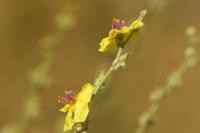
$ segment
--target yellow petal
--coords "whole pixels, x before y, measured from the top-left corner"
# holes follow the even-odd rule
[[[133,33],[130,40],[131,42],[136,44],[137,43],[139,42],[140,36],[140,29],[133,31]]]
[[[138,19],[137,20],[133,22],[130,26],[131,30],[136,30],[142,27],[143,27],[144,23],[143,24],[142,20]]]
[[[144,23],[143,24],[142,20],[138,19],[132,23],[130,27],[133,33],[131,37],[130,41],[134,43],[138,43],[138,42],[140,38],[140,28],[143,27]]]
[[[100,52],[115,52],[117,49],[117,44],[115,39],[111,39],[110,37],[107,37],[103,39],[100,43],[100,48],[97,50]]]
[[[84,101],[89,102],[90,101],[93,94],[95,88],[92,84],[88,83],[86,84],[82,87],[82,90],[78,93],[77,98],[76,96],[77,101],[82,101],[80,102]]]
[[[74,108],[72,108],[74,107],[70,108],[67,114],[65,121],[64,127],[64,131],[67,131],[72,129],[75,123],[73,119],[73,114]]]
[[[121,33],[117,31],[119,30],[113,29],[109,31],[109,37],[107,38],[114,38],[119,34]]]
[[[78,101],[75,106],[74,117],[74,122],[84,122],[85,121],[87,117],[89,112],[88,103],[89,102],[86,102]]]
[[[93,85],[89,83],[85,84],[82,88],[81,92],[78,94],[76,98],[77,100],[74,106],[74,121],[77,122],[84,122],[86,119],[88,115],[89,111],[88,105],[91,100],[94,90],[95,89]]]
[[[64,107],[59,110],[59,111],[63,112],[67,112],[69,110],[70,106],[70,104],[66,104]]]
[[[122,34],[129,34],[130,32],[130,27],[124,26],[125,27],[121,27],[123,28],[119,30]]]
[[[109,37],[113,39],[118,39],[116,38],[120,39],[123,39],[131,33],[131,29],[129,27],[125,26],[123,27],[119,30],[113,29],[109,32]]]

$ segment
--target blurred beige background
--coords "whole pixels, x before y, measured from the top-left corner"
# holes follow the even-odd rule
[[[43,113],[41,119],[30,123],[26,131],[30,133],[54,133],[54,127],[58,118],[64,118],[65,114],[59,112],[58,110],[61,106],[57,104],[57,95],[62,93],[66,89],[71,89],[77,91],[86,82],[92,82],[97,74],[98,70],[104,68],[110,59],[112,59],[112,54],[102,54],[97,51],[99,42],[109,31],[112,18],[118,18],[123,19],[129,22],[137,17],[140,10],[145,8],[149,9],[149,13],[145,20],[145,26],[141,42],[133,54],[132,50],[126,69],[116,72],[110,88],[99,96],[92,112],[92,121],[89,128],[89,133],[133,133],[137,125],[137,120],[139,116],[148,106],[148,95],[154,89],[164,84],[169,73],[177,68],[183,59],[183,51],[187,43],[187,39],[184,34],[186,26],[195,25],[200,31],[200,25],[199,8],[200,0],[171,0],[162,10],[156,9],[155,5],[149,4],[149,0],[82,0],[77,16],[77,22],[74,28],[67,32],[58,49],[56,59],[50,74],[54,80],[53,86],[43,92],[42,97],[43,101],[42,105]],[[22,106],[28,94],[30,86],[27,76],[28,72],[34,68],[39,64],[42,55],[42,51],[37,42],[43,37],[54,31],[54,18],[59,11],[63,8],[67,1],[61,0],[0,0],[0,87],[1,91],[0,100],[0,127],[8,123],[17,121],[20,117],[22,110]],[[158,113],[158,123],[149,130],[149,133],[200,133],[200,95],[200,81],[200,63],[187,72],[184,78],[184,84],[178,91],[169,96],[162,105]]]

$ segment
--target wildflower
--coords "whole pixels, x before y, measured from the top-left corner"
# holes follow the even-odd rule
[[[94,86],[92,84],[88,83],[83,86],[81,91],[80,91],[76,97],[75,96],[72,91],[67,91],[65,92],[66,97],[59,97],[58,102],[64,104],[65,106],[59,110],[62,112],[67,112],[67,115],[65,121],[64,127],[64,131],[67,131],[72,129],[75,123],[76,124],[85,122],[89,112],[89,108],[88,105],[91,100],[94,90]]]
[[[100,45],[99,51],[102,52],[115,52],[118,48],[119,47],[124,47],[125,44],[129,39],[133,41],[136,41],[138,37],[139,29],[144,25],[142,21],[143,17],[140,17],[129,26],[125,26],[125,25],[124,21],[118,20],[119,19],[114,19],[112,24],[112,28],[109,33],[109,36],[101,40]]]

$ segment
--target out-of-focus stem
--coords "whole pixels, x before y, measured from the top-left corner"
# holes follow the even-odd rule
[[[144,133],[154,122],[155,117],[156,113],[159,108],[161,104],[167,97],[169,95],[176,90],[182,85],[183,76],[188,69],[195,65],[197,61],[197,57],[196,46],[199,41],[198,41],[195,29],[190,27],[187,31],[187,32],[189,43],[186,49],[185,50],[185,58],[183,62],[177,70],[176,70],[172,73],[171,74],[168,79],[166,85],[154,91],[150,97],[151,102],[149,108],[143,113],[139,119],[139,123],[136,133]]]
[[[29,93],[25,101],[25,103],[23,107],[20,119],[14,126],[12,130],[12,133],[23,133],[28,125],[30,121],[36,118],[40,115],[40,97],[41,91],[42,91],[47,88],[51,85],[51,81],[48,75],[49,73],[55,58],[57,49],[64,35],[64,33],[72,27],[74,23],[74,15],[72,15],[69,9],[68,9],[59,13],[56,17],[55,32],[49,36],[48,35],[47,40],[44,45],[45,45],[43,56],[41,60],[41,62],[36,69],[32,71],[30,77],[30,81],[31,85]],[[12,128],[12,126],[10,127],[6,127],[3,129],[3,133],[11,133],[9,129],[7,130],[6,128]]]

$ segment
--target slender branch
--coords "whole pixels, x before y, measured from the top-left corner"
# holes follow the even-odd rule
[[[106,81],[109,77],[110,75],[114,70],[114,68],[113,70],[114,66],[119,59],[119,58],[122,54],[123,49],[121,48],[119,48],[116,56],[111,65],[104,75],[103,74],[103,78],[101,74],[95,79],[100,81],[98,82],[100,83],[96,84],[96,88],[94,89],[96,89],[95,93],[97,93],[101,88],[102,90],[102,88],[104,85]],[[104,71],[101,72],[104,73]]]

